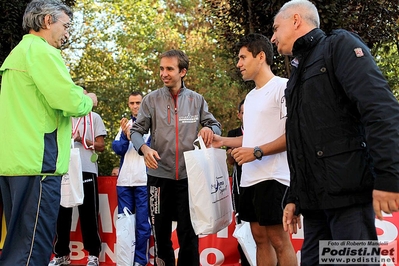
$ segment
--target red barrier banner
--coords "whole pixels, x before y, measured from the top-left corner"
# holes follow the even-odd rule
[[[99,177],[100,221],[100,231],[102,242],[102,249],[99,259],[102,265],[116,265],[116,239],[115,224],[117,217],[116,177]],[[199,250],[200,252],[200,262],[202,266],[211,266],[215,265],[232,266],[239,266],[239,255],[237,249],[238,242],[232,235],[235,228],[234,220],[228,227],[216,234],[204,236],[200,236]],[[71,258],[72,264],[85,264],[87,261],[87,254],[83,247],[77,209],[74,209],[71,231]],[[399,212],[392,215],[385,215],[383,222],[376,219],[376,224],[379,241],[390,243],[395,243],[396,250],[398,250],[396,241],[398,237],[399,219]],[[292,242],[300,263],[300,250],[303,240],[303,230],[299,230],[298,233],[292,236]],[[177,258],[178,250],[177,238],[174,224],[172,230],[172,237],[176,256]],[[154,266],[154,253],[153,240],[150,238],[150,260],[148,265]],[[397,264],[393,263],[382,263],[381,265],[388,266],[393,266]]]

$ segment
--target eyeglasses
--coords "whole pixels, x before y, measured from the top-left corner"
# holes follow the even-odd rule
[[[61,21],[59,22],[63,23],[63,25],[65,29],[65,30],[69,30],[72,25],[72,23],[71,22],[67,22],[66,24],[66,22],[61,20],[62,19],[57,19],[57,21]]]

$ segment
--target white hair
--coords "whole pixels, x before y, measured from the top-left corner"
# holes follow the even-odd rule
[[[288,11],[292,11],[297,12],[302,16],[304,20],[318,28],[320,27],[320,20],[318,12],[316,6],[311,2],[307,0],[292,0],[290,1],[285,3],[281,8],[278,13],[278,14],[282,14],[283,18],[287,18],[292,15],[292,12],[288,12]]]

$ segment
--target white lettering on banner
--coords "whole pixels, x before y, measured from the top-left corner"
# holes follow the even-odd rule
[[[200,255],[200,263],[202,266],[206,266],[223,265],[225,258],[224,254],[219,250],[215,248],[207,248],[203,250]],[[213,254],[216,258],[216,259],[215,263],[210,264],[208,261],[209,255],[210,255]]]
[[[71,260],[80,260],[84,258],[85,258],[85,256],[84,247],[82,242],[75,241],[71,241],[70,244],[71,255],[70,256]]]
[[[108,197],[108,194],[99,194],[99,206],[103,206],[99,209],[99,215],[101,222],[102,228],[102,232],[108,233],[112,233],[113,231],[113,220],[111,214],[111,210]]]
[[[390,242],[396,240],[396,239],[398,236],[398,229],[395,224],[386,220],[382,220],[376,219],[375,222],[375,226],[383,231],[383,234],[377,236],[379,241]],[[383,217],[393,217],[393,215],[391,214],[387,214],[383,213]]]
[[[72,261],[77,260],[81,260],[85,259],[86,255],[84,250],[84,246],[82,242],[76,241],[71,241],[70,243],[70,247],[71,253],[70,257]],[[105,262],[106,260],[106,254],[115,264],[116,260],[116,254],[115,252],[111,250],[107,243],[102,242],[101,247],[101,251],[99,257],[99,261],[101,262]],[[114,250],[116,250],[116,244],[114,244]]]
[[[114,225],[117,218],[117,205],[111,217],[111,209],[109,201],[108,194],[99,194],[99,218],[101,221],[102,228],[99,228],[100,232],[107,233],[113,233]],[[78,218],[79,218],[78,207],[74,207],[73,210],[72,219],[71,230],[72,232],[76,232],[77,228]]]
[[[78,221],[79,214],[78,213],[78,208],[76,207],[74,207],[72,213],[72,217],[71,230],[72,232],[76,232],[77,225]]]
[[[107,261],[106,260],[106,256],[104,255],[108,255],[109,258],[114,262],[118,261],[117,260],[116,255],[116,244],[114,244],[114,249],[113,249],[115,252],[112,251],[107,244],[108,243],[102,243],[100,255],[99,260],[103,262]]]

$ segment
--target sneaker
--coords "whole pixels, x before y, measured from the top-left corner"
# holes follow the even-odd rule
[[[99,266],[99,262],[98,257],[90,255],[88,257],[88,261],[86,265],[87,266]]]
[[[49,263],[48,266],[66,265],[69,265],[71,263],[70,259],[68,255],[64,256],[58,257],[54,257]]]

